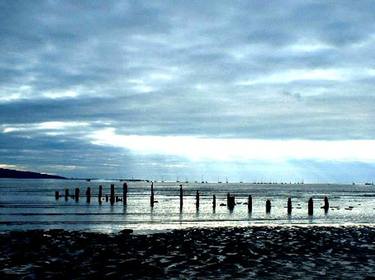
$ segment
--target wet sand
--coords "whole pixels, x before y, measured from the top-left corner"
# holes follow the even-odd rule
[[[324,227],[320,226],[300,227],[261,227],[243,228],[219,228],[176,230],[169,232],[144,235],[133,235],[129,229],[116,234],[106,234],[61,230],[12,232],[0,234],[0,279],[79,279],[96,278],[115,279],[164,278],[201,279],[222,279],[226,278],[261,279],[375,279],[375,227]]]

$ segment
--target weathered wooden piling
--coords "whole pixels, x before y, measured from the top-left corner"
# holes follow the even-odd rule
[[[152,181],[151,185],[151,189],[150,202],[150,206],[153,207],[154,207],[154,186]]]
[[[60,195],[59,191],[55,191],[55,200],[58,200],[60,196]]]
[[[235,205],[235,196],[231,195],[228,197],[228,201],[227,206],[229,210],[233,210]]]
[[[271,201],[268,199],[267,198],[266,205],[266,213],[270,213],[271,211]]]
[[[199,209],[200,201],[200,194],[198,190],[196,192],[196,208]]]
[[[308,215],[311,216],[313,215],[313,198],[311,197],[308,202]]]
[[[329,201],[327,196],[325,196],[324,199],[324,206],[323,206],[325,213],[327,213],[329,209]]]
[[[183,207],[183,189],[181,184],[180,187],[180,191],[179,195],[180,201],[180,209],[184,208]]]
[[[291,215],[292,211],[292,201],[290,197],[288,198],[287,207],[287,211],[288,215]]]
[[[228,207],[229,203],[230,194],[228,191],[227,196],[227,202],[226,203]]]
[[[123,184],[123,204],[126,205],[127,205],[127,198],[128,186],[126,182]]]
[[[89,187],[87,187],[86,194],[86,202],[89,203],[90,203],[91,199],[91,188]]]
[[[65,189],[65,201],[67,201],[69,197],[69,189]]]
[[[217,209],[216,208],[216,195],[213,195],[213,203],[212,201],[213,210]]]
[[[103,189],[102,185],[99,185],[98,198],[99,204],[101,204],[102,200],[103,193]]]
[[[80,191],[79,188],[76,188],[75,191],[75,201],[78,202],[79,200]]]
[[[105,200],[107,203],[109,199],[107,193],[105,196]]]
[[[115,201],[115,188],[114,184],[111,184],[110,189],[110,204],[113,205]]]
[[[248,211],[249,213],[252,212],[252,197],[250,194],[248,197]]]

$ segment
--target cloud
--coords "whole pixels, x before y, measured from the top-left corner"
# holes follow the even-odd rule
[[[187,136],[150,136],[128,135],[120,135],[112,128],[97,131],[88,136],[91,140],[91,144],[125,148],[137,154],[155,154],[182,157],[194,161],[204,160],[219,161],[260,161],[313,160],[330,161],[375,162],[375,152],[372,152],[372,148],[375,144],[375,140],[344,140],[340,141],[302,140],[297,139],[291,140],[272,140],[244,139],[202,138]]]
[[[17,165],[7,164],[0,164],[0,168],[9,169],[13,169],[22,170],[22,169],[21,167]]]
[[[180,155],[158,156],[145,155],[145,162],[133,155],[134,151],[111,146],[97,146],[89,142],[85,136],[114,129],[117,135],[135,135],[147,137],[182,137],[186,139],[222,139],[226,141],[291,141],[296,138],[305,141],[371,141],[375,138],[374,113],[375,95],[374,65],[375,21],[373,1],[346,1],[341,5],[326,1],[266,1],[235,1],[231,3],[212,1],[190,1],[178,4],[161,1],[108,1],[104,2],[42,1],[36,3],[7,1],[0,4],[0,139],[3,149],[4,164],[20,164],[27,159],[26,153],[44,154],[47,150],[56,157],[53,161],[44,156],[31,156],[38,168],[63,165],[81,167],[62,169],[73,174],[83,173],[93,168],[89,161],[107,154],[114,160],[104,162],[100,173],[107,175],[117,173],[108,166],[122,166],[135,171],[152,157],[153,170],[162,170],[166,166],[179,166]],[[66,152],[84,154],[88,160],[82,157],[69,161],[63,156]],[[121,157],[112,153],[121,153]]]
[[[69,128],[73,128],[82,127],[88,126],[88,123],[84,122],[70,122],[52,121],[48,121],[50,122],[45,122],[33,124],[18,124],[14,126],[5,124],[2,125],[3,129],[3,133],[24,132],[30,131],[30,132],[42,130],[42,131],[61,130],[65,130]]]

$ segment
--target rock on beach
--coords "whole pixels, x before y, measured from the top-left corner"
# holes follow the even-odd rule
[[[108,234],[62,230],[10,232],[0,234],[0,279],[79,279],[92,278],[115,279],[162,279],[193,278],[216,279],[233,278],[254,279],[271,278],[275,279],[296,278],[322,279],[322,277],[333,279],[374,279],[375,275],[375,227],[326,227],[320,226],[298,227],[267,227],[259,226],[243,228],[198,228],[143,235],[134,235],[131,230],[125,230],[115,234]]]

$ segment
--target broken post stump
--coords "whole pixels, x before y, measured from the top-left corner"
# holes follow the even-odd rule
[[[252,197],[250,194],[248,197],[248,212],[252,212]]]
[[[213,200],[212,204],[214,211],[216,208],[216,195],[213,195]]]
[[[89,203],[90,203],[91,199],[91,188],[89,187],[87,187],[86,194],[86,202]]]
[[[55,191],[55,200],[58,200],[60,196],[59,191]]]
[[[180,200],[180,209],[184,208],[183,207],[183,189],[181,184],[180,187],[180,192],[179,196]]]
[[[110,204],[113,205],[115,201],[115,188],[114,184],[111,184],[110,189]]]
[[[311,197],[308,202],[308,215],[311,216],[313,215],[313,198]]]
[[[324,206],[323,206],[325,213],[327,213],[329,209],[329,201],[327,196],[325,196],[324,199]]]
[[[290,197],[288,198],[287,207],[287,211],[288,215],[291,215],[292,211],[292,202]]]
[[[198,210],[199,209],[200,199],[200,194],[198,190],[196,192],[196,209]]]
[[[127,198],[128,186],[126,182],[123,184],[123,204],[126,205],[127,205]]]
[[[231,194],[228,198],[228,202],[227,205],[229,210],[232,211],[234,209],[235,203],[235,196],[231,196]]]
[[[266,213],[270,213],[271,211],[271,201],[268,199],[267,198],[266,205]]]
[[[76,188],[75,191],[75,201],[78,202],[79,200],[80,191],[79,188]]]
[[[153,207],[154,207],[154,190],[153,181],[151,184],[151,189],[150,202],[150,206]]]
[[[65,189],[65,201],[67,201],[69,197],[69,189]]]
[[[98,199],[99,203],[100,205],[102,201],[103,192],[103,188],[102,185],[99,185]]]

